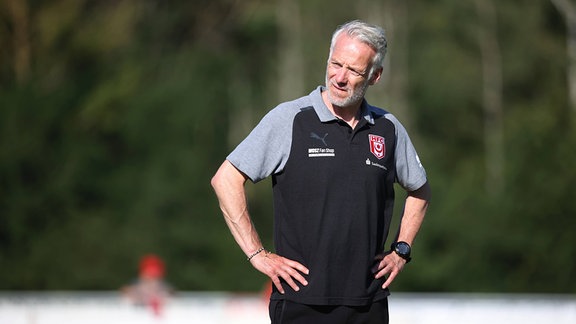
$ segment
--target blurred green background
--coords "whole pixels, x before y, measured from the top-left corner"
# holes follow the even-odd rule
[[[393,285],[394,291],[576,293],[576,180],[576,102],[569,96],[576,59],[570,26],[574,1],[564,0],[411,0],[308,1],[224,0],[54,0],[50,1],[0,0],[0,290],[116,290],[136,275],[139,258],[146,253],[156,253],[166,260],[168,280],[179,290],[260,291],[266,278],[250,266],[227,229],[208,181],[229,152],[271,108],[283,100],[301,97],[323,82],[330,36],[338,24],[357,18],[381,25],[388,31],[389,47],[383,80],[369,90],[368,102],[394,112],[408,129],[426,167],[433,190],[433,203],[414,248],[414,260]],[[250,205],[256,225],[267,246],[271,247],[272,207],[269,181],[248,186]]]

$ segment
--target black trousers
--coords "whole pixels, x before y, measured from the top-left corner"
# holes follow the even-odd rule
[[[272,324],[349,324],[389,324],[388,302],[386,298],[366,306],[341,306],[309,305],[301,304],[283,300],[271,300],[269,306],[269,312]]]

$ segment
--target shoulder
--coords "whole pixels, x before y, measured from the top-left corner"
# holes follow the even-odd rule
[[[299,113],[308,110],[311,104],[310,99],[305,96],[294,100],[281,103],[266,113],[255,128],[255,130],[266,130],[266,132],[277,134],[284,134],[281,136],[288,136]]]
[[[312,102],[309,96],[304,96],[297,99],[289,101],[284,102],[278,105],[271,110],[264,116],[263,120],[280,120],[285,121],[294,118],[297,114],[311,106]]]
[[[388,110],[374,106],[368,105],[367,108],[371,119],[374,124],[384,123],[391,124],[396,128],[398,128],[398,126],[402,127],[401,122],[391,113]]]

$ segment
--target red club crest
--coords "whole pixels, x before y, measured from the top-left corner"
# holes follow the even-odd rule
[[[386,152],[385,145],[385,138],[381,136],[369,134],[370,150],[373,155],[377,158],[380,159],[384,158]]]

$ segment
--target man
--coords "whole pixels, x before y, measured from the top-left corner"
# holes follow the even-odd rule
[[[326,83],[302,98],[281,104],[267,114],[246,139],[230,154],[214,176],[211,182],[228,226],[236,241],[254,267],[272,279],[273,288],[269,310],[272,323],[388,323],[388,287],[410,259],[410,247],[420,227],[427,209],[430,193],[425,171],[405,130],[398,120],[388,112],[369,105],[364,98],[367,88],[380,80],[387,43],[383,29],[360,21],[353,21],[339,27],[333,35],[327,64]],[[275,253],[264,249],[249,214],[244,186],[247,179],[257,182],[269,176],[273,178]],[[394,199],[393,182],[398,182],[408,193],[399,230],[391,251],[384,246],[389,230]]]

